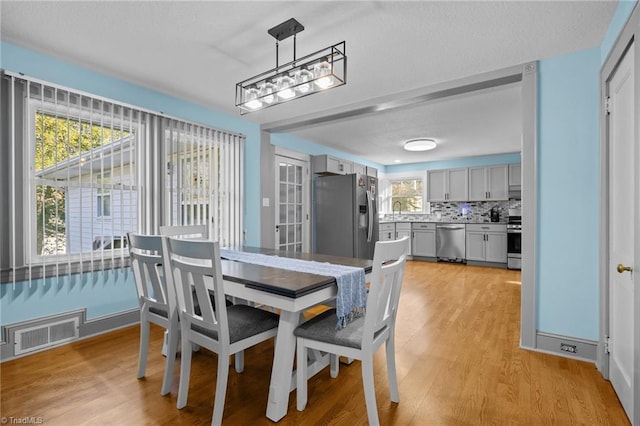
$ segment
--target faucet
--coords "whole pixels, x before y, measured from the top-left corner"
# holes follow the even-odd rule
[[[393,203],[392,210],[392,220],[395,220],[395,205],[398,204],[399,204],[399,208],[398,211],[400,215],[401,213],[401,205],[402,205],[400,201],[396,201]]]

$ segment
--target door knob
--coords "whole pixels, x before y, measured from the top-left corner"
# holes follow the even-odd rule
[[[633,270],[632,267],[628,266],[624,266],[623,264],[619,264],[618,263],[617,268],[618,273],[622,273],[626,271],[630,272]]]

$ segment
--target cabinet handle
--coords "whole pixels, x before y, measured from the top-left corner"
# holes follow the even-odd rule
[[[488,197],[486,198],[491,198],[490,191],[488,193]]]

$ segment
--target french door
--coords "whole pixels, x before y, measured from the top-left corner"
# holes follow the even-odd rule
[[[275,203],[276,207],[275,230],[275,248],[286,251],[303,252],[309,252],[310,243],[309,228],[309,162],[280,155],[276,155],[276,180]]]

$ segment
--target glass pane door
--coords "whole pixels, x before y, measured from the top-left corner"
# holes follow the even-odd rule
[[[277,163],[276,181],[277,185],[276,198],[276,221],[275,234],[276,248],[287,251],[301,252],[305,250],[306,228],[308,221],[308,210],[305,205],[305,197],[307,182],[306,176],[307,164],[301,161],[284,157],[276,156]]]

